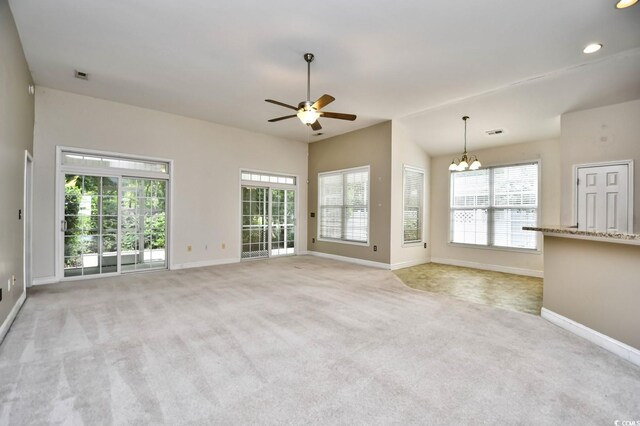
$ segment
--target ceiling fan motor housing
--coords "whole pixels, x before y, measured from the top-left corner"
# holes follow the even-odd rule
[[[298,104],[298,110],[305,110],[305,111],[313,109],[313,103],[310,101],[303,101]]]

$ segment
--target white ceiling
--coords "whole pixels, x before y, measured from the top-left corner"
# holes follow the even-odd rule
[[[267,119],[287,114],[291,111],[263,102],[267,97],[295,105],[306,97],[306,64],[301,55],[311,51],[317,56],[312,65],[311,98],[327,93],[337,98],[326,110],[358,114],[357,122],[321,119],[325,138],[391,119],[399,119],[432,155],[460,151],[463,114],[470,115],[470,148],[556,137],[559,133],[559,116],[563,112],[640,98],[640,4],[623,11],[614,9],[615,0],[562,0],[510,1],[498,0],[438,2],[420,0],[349,2],[342,1],[242,0],[228,1],[176,0],[9,0],[34,80],[39,85],[160,110],[301,141],[318,140],[296,119],[267,124]],[[506,127],[507,134],[488,140],[481,132],[496,127]],[[581,49],[593,41],[605,44],[600,52],[587,56]],[[72,77],[74,68],[90,73],[89,82]]]

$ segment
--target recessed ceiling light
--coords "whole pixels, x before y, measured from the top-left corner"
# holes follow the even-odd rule
[[[618,9],[622,9],[627,8],[636,4],[638,0],[619,0],[616,5],[617,10]]]
[[[603,46],[602,44],[598,43],[594,43],[586,46],[583,51],[584,53],[589,54],[599,51]]]

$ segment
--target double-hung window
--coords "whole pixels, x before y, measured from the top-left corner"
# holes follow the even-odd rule
[[[422,243],[423,217],[424,171],[410,166],[404,166],[403,171],[403,244]]]
[[[536,226],[538,219],[539,190],[538,185],[539,162],[485,168],[473,171],[455,172],[451,173],[450,241],[454,243],[499,247],[537,250],[537,238],[536,233],[521,230],[523,226]]]
[[[319,213],[318,224],[318,234],[320,240],[329,240],[368,244],[369,228],[369,166],[323,173],[318,174],[318,190],[319,194],[318,209]]]

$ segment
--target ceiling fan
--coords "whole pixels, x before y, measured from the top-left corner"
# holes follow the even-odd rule
[[[314,102],[310,101],[310,65],[314,58],[313,53],[305,53],[303,56],[307,64],[307,100],[299,103],[297,107],[274,100],[270,99],[266,99],[265,101],[297,111],[297,113],[268,120],[270,122],[275,122],[295,117],[297,116],[303,123],[310,127],[315,131],[323,129],[318,120],[319,117],[354,121],[357,115],[332,112],[326,112],[321,109],[336,99],[326,93]]]

